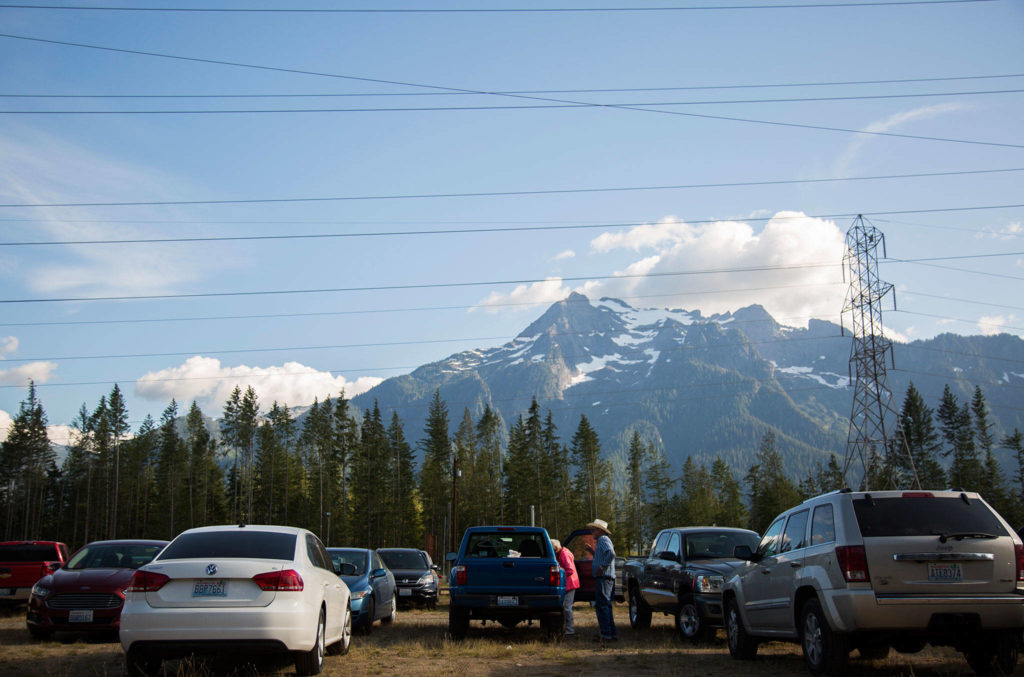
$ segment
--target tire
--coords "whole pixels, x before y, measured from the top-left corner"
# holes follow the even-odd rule
[[[389,625],[393,624],[396,619],[397,615],[397,611],[398,605],[397,595],[394,595],[392,599],[391,612],[386,616],[381,619],[382,625]]]
[[[372,633],[375,619],[374,617],[376,612],[373,596],[372,593],[369,597],[369,606],[366,615],[366,619],[360,629],[363,634],[368,635]]]
[[[748,660],[755,658],[758,648],[759,642],[748,634],[743,623],[736,600],[731,598],[725,603],[725,626],[729,651],[733,659]]]
[[[800,633],[805,663],[812,674],[825,674],[836,676],[844,674],[848,664],[850,650],[847,635],[832,631],[817,599],[808,599],[801,609]]]
[[[343,655],[347,654],[351,646],[352,630],[352,619],[350,609],[346,608],[342,629],[342,636],[340,640],[326,647],[326,651],[327,655]]]
[[[469,623],[469,616],[467,610],[456,606],[449,606],[449,633],[452,639],[457,641],[464,639],[468,631]]]
[[[31,625],[27,625],[28,632],[33,640],[46,640],[51,638],[54,631],[51,629],[41,628]]]
[[[126,655],[126,674],[130,677],[149,677],[160,673],[161,660],[142,650],[134,648],[130,648]]]
[[[966,649],[964,653],[968,664],[977,675],[983,677],[1011,675],[1015,669],[1019,656],[1020,643],[1017,633],[1004,631],[988,641],[981,641]]]
[[[311,650],[307,652],[302,652],[297,655],[295,661],[296,674],[302,677],[317,675],[322,672],[326,650],[325,644],[326,622],[325,610],[321,609],[318,621],[316,639]]]
[[[681,640],[696,643],[706,640],[710,630],[702,616],[697,605],[693,600],[683,602],[677,610],[675,616],[675,625]]]
[[[546,640],[554,642],[561,641],[564,636],[564,631],[565,623],[564,612],[559,611],[547,614],[543,617],[541,622],[546,634]]]
[[[630,626],[635,630],[643,630],[649,628],[651,623],[652,613],[651,609],[640,595],[636,586],[630,586],[628,597],[628,611]]]
[[[890,652],[890,647],[887,644],[883,645],[876,645],[860,647],[857,649],[861,659],[870,661],[879,660],[886,658]]]

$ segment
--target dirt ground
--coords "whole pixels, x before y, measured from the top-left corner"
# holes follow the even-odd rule
[[[324,675],[398,675],[406,677],[527,674],[531,677],[582,675],[689,675],[713,677],[808,675],[798,646],[781,643],[763,644],[755,660],[741,663],[730,658],[721,630],[715,640],[698,646],[682,644],[673,632],[671,617],[655,616],[650,630],[636,633],[629,628],[624,605],[618,605],[615,612],[621,640],[612,646],[593,642],[598,627],[592,608],[578,603],[575,611],[578,637],[558,643],[546,643],[537,625],[508,630],[494,624],[472,623],[467,640],[455,643],[445,639],[447,609],[442,604],[436,611],[401,610],[395,624],[389,627],[375,626],[372,633],[355,635],[348,655],[327,658]],[[114,637],[94,638],[60,635],[50,641],[33,641],[24,626],[24,608],[0,611],[0,677],[55,675],[63,677],[112,677],[124,674],[124,653]],[[948,649],[928,649],[910,657],[891,652],[889,658],[873,662],[858,660],[853,653],[851,675],[935,677],[972,674],[960,655]],[[260,675],[294,675],[293,666],[279,662],[231,669],[182,661],[165,662],[163,674],[185,677],[225,674]]]

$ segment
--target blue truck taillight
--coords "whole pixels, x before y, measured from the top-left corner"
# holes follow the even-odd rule
[[[560,567],[557,565],[552,565],[549,570],[549,586],[556,587],[560,584]]]
[[[462,565],[453,567],[451,574],[451,580],[453,580],[455,585],[459,586],[466,585],[467,581],[467,574],[466,567]]]

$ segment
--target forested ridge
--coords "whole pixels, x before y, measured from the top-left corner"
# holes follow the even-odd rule
[[[170,538],[190,527],[228,523],[279,524],[307,527],[333,546],[426,548],[435,559],[457,546],[463,528],[481,524],[530,524],[531,517],[557,538],[597,517],[608,520],[621,551],[642,552],[655,532],[667,526],[713,524],[763,529],[777,513],[810,496],[844,486],[842,459],[834,454],[802,478],[787,474],[783,442],[773,427],[765,428],[745,459],[746,474],[737,478],[735,461],[718,456],[705,465],[694,455],[674,469],[655,442],[634,429],[625,444],[604,450],[590,418],[582,414],[571,436],[557,429],[550,411],[543,411],[536,401],[509,423],[489,407],[475,420],[465,408],[456,421],[438,391],[433,395],[423,432],[411,442],[398,413],[355,409],[343,394],[315,401],[298,421],[286,404],[262,404],[255,390],[236,388],[224,406],[216,433],[195,401],[184,411],[172,399],[157,422],[148,416],[131,432],[123,394],[117,385],[91,409],[83,405],[73,423],[76,434],[61,463],[46,433],[47,417],[34,385],[30,385],[1,449],[0,476],[4,539],[62,540],[73,547],[106,538]],[[873,488],[914,486],[910,457],[922,488],[958,487],[978,491],[1015,526],[1024,521],[1024,435],[1017,429],[997,440],[996,423],[979,386],[970,401],[960,402],[948,387],[933,408],[910,383],[899,414],[911,456],[893,452],[873,458],[869,480]],[[998,449],[1008,450],[1016,460],[1016,471],[1007,475],[995,458]]]

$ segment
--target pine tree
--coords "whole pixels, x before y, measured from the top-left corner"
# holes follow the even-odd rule
[[[503,499],[502,495],[503,479],[502,424],[500,416],[487,405],[477,423],[476,430],[476,443],[479,453],[477,468],[479,477],[475,492],[479,497],[480,513],[479,524],[504,523]]]
[[[770,429],[763,434],[755,464],[751,466],[746,477],[747,484],[750,488],[750,528],[760,533],[766,528],[777,514],[797,504],[800,500],[798,489],[785,474],[781,454],[777,446],[775,432]]]
[[[415,485],[414,457],[413,450],[406,440],[401,420],[396,412],[392,412],[392,419],[387,431],[387,440],[388,452],[393,464],[393,475],[395,482],[389,505],[389,513],[393,522],[393,535],[391,543],[402,548],[421,543],[422,534],[417,505],[417,493]]]
[[[586,416],[581,414],[580,421],[571,441],[570,449],[572,461],[576,469],[574,484],[576,495],[582,498],[581,512],[585,515],[589,515],[592,520],[602,514],[611,517],[612,507],[612,494],[610,490],[611,470],[609,463],[601,455],[601,448],[597,433],[591,426]]]
[[[161,416],[159,435],[159,453],[157,464],[159,514],[160,516],[158,533],[168,539],[175,537],[186,526],[188,513],[187,494],[183,489],[184,483],[187,476],[185,448],[175,426],[178,411],[176,401],[172,400]]]
[[[713,522],[719,526],[740,527],[748,523],[748,512],[743,500],[741,487],[728,464],[719,455],[713,463],[711,471],[711,481],[714,494],[717,498],[717,508],[713,517]]]
[[[1015,428],[1013,433],[1003,438],[1001,445],[1013,452],[1017,466],[1017,470],[1012,494],[1011,508],[1008,515],[1004,513],[1004,517],[1009,520],[1015,525],[1024,522],[1024,433]]]
[[[451,488],[451,442],[449,437],[448,414],[447,406],[440,397],[439,390],[435,390],[429,408],[425,428],[425,437],[419,442],[423,453],[423,461],[420,476],[420,491],[423,503],[423,518],[428,551],[433,560],[440,560],[442,553],[453,549],[454,536],[450,534],[448,542],[444,542]]]
[[[504,468],[504,489],[503,502],[506,521],[511,524],[529,524],[529,498],[534,480],[534,475],[523,417],[520,415],[510,428],[508,445]]]
[[[938,456],[941,451],[941,444],[938,433],[935,429],[932,410],[926,406],[923,398],[912,382],[908,385],[900,416],[901,424],[921,487],[925,489],[939,489],[947,486],[946,474],[938,460]]]
[[[627,487],[623,503],[623,508],[626,516],[625,523],[625,540],[628,552],[640,553],[646,541],[646,534],[644,528],[643,510],[645,505],[644,478],[644,470],[647,448],[640,436],[639,431],[634,430],[630,442],[627,454]]]
[[[700,465],[690,455],[684,463],[681,476],[681,507],[683,515],[683,523],[693,525],[710,525],[714,523],[717,510],[717,498],[714,493],[710,474],[706,468]]]
[[[971,404],[971,409],[973,416],[976,449],[983,454],[979,491],[986,500],[1001,513],[1005,512],[1007,508],[1007,497],[1005,485],[1002,479],[1002,471],[994,454],[995,436],[992,432],[994,425],[989,419],[987,404],[980,387],[976,385]]]
[[[334,522],[345,533],[351,533],[355,527],[351,522],[349,478],[351,464],[359,445],[360,434],[357,420],[349,412],[349,400],[342,393],[334,400],[332,453],[337,469],[339,499],[334,508],[336,515]]]
[[[660,449],[656,449],[652,443],[648,443],[647,455],[651,460],[644,477],[644,491],[647,502],[645,518],[646,526],[644,534],[653,535],[664,529],[679,523],[674,519],[673,510],[673,480],[671,476],[671,469],[666,457]],[[646,540],[640,544],[640,553],[644,553],[647,546]]]
[[[120,485],[120,471],[121,461],[120,454],[121,440],[129,431],[128,414],[125,402],[118,385],[115,383],[109,397],[107,410],[108,426],[112,437],[113,455],[113,468],[114,472],[112,504],[109,526],[109,538],[115,538],[119,535],[118,508]]]
[[[48,493],[47,473],[54,464],[55,455],[46,433],[47,418],[41,403],[37,397],[34,382],[30,381],[28,397],[20,403],[18,412],[14,417],[2,450],[2,459],[6,514],[4,522],[5,541],[16,537],[22,540],[45,538],[42,532],[44,517],[44,508]]]

